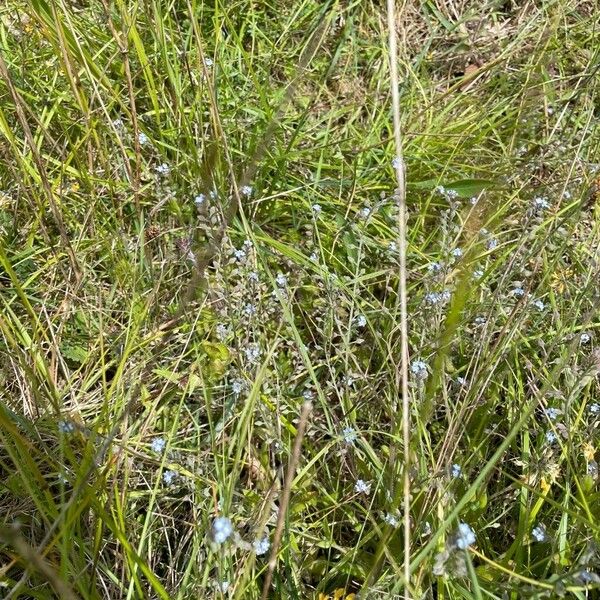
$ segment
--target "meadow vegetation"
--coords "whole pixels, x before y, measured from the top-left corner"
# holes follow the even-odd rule
[[[591,0],[398,0],[396,8],[400,105],[406,172],[410,445],[402,437],[399,237],[386,6],[374,0],[141,0],[5,0],[0,7],[0,597],[12,599],[378,598],[451,599],[600,598],[600,481],[597,462],[600,437],[600,236],[596,203],[600,192],[600,8]],[[405,580],[402,484],[407,455],[410,463],[410,581]]]

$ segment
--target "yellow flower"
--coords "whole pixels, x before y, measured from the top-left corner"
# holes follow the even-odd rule
[[[584,456],[587,461],[590,461],[594,460],[595,453],[595,449],[593,445],[589,442],[585,442],[582,447]]]
[[[552,274],[550,285],[554,291],[561,295],[566,290],[568,281],[573,275],[573,270],[569,268],[565,268],[563,269],[559,269]]]

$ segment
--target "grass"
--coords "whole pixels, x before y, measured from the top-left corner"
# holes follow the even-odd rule
[[[4,598],[350,598],[595,598],[600,597],[598,308],[599,36],[595,3],[572,0],[397,3],[400,104],[407,183],[407,258],[410,444],[403,442],[398,227],[386,9],[376,2],[264,2],[8,0],[0,9],[0,507],[0,587]],[[410,581],[404,576],[403,478],[410,482]],[[220,544],[215,518],[231,519],[232,530]],[[267,537],[269,549],[257,554],[255,544]]]

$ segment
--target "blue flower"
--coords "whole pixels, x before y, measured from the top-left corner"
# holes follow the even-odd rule
[[[453,478],[458,478],[461,476],[462,472],[462,467],[458,464],[454,463],[456,464],[453,464],[451,470],[451,474]]]
[[[218,323],[216,327],[216,333],[218,338],[222,341],[226,339],[229,333],[229,330],[227,326],[222,323]]]
[[[458,197],[458,193],[456,190],[452,189],[448,189],[443,186],[439,185],[433,190],[443,196],[448,200],[452,200]]]
[[[492,237],[493,238],[489,238],[486,244],[486,246],[487,250],[491,251],[495,249],[498,245],[498,243],[499,243],[497,239]]]
[[[547,417],[551,420],[555,420],[559,415],[561,411],[560,410],[556,408],[550,407],[551,408],[546,408],[544,411]]]
[[[541,212],[549,208],[550,206],[549,202],[548,202],[547,198],[538,196],[533,199],[532,204],[533,210],[536,212]]]
[[[176,472],[172,470],[165,470],[163,474],[163,480],[165,484],[165,485],[169,486],[173,483],[177,476]]]
[[[545,435],[545,438],[548,444],[553,444],[557,439],[555,433],[552,431],[547,431]]]
[[[359,217],[362,219],[366,220],[371,215],[372,211],[373,210],[369,207],[365,206],[359,212]]]
[[[364,315],[358,315],[355,320],[356,325],[358,328],[362,328],[366,326],[367,321]]]
[[[370,494],[371,487],[371,483],[368,483],[361,479],[358,479],[355,484],[354,489],[356,493],[362,493],[366,495]]]
[[[351,445],[355,442],[357,438],[357,434],[354,428],[347,426],[349,427],[345,427],[342,431],[342,434],[344,441],[346,444]]]
[[[251,363],[255,363],[261,356],[262,352],[258,344],[254,343],[250,343],[245,349],[245,353],[247,360]]]
[[[233,532],[233,527],[232,523],[230,519],[226,517],[218,517],[214,519],[212,526],[212,532],[213,538],[216,543],[221,544],[225,542],[229,538]]]
[[[166,163],[162,163],[155,168],[156,171],[159,175],[166,176],[170,173],[170,166]]]
[[[245,185],[241,187],[240,191],[242,195],[246,196],[250,196],[252,193],[253,189],[252,187],[248,185]]]
[[[243,391],[245,386],[245,382],[241,379],[237,379],[232,382],[232,390],[234,394],[234,395],[238,395]]]
[[[545,309],[545,305],[543,301],[539,299],[537,301],[536,299],[533,303],[534,306],[537,310],[542,311]]]
[[[428,367],[427,363],[421,360],[416,360],[411,363],[410,368],[412,372],[418,380],[423,380],[427,378],[428,374]]]
[[[70,434],[74,432],[75,431],[75,427],[73,423],[69,421],[63,420],[62,420],[58,422],[58,428],[60,432],[66,434]]]
[[[532,535],[533,539],[537,542],[542,542],[546,540],[546,530],[545,525],[542,524],[538,525],[532,529]]]
[[[397,528],[399,525],[399,520],[394,515],[390,513],[386,513],[384,517],[384,521],[389,525],[394,528]]]
[[[139,132],[138,135],[138,140],[139,144],[143,146],[144,145],[149,142],[149,137],[143,132]]]
[[[258,539],[253,542],[254,553],[258,556],[263,555],[267,553],[270,547],[270,540],[266,536],[261,539]]]
[[[247,303],[244,307],[243,311],[247,316],[251,316],[255,314],[257,310],[255,305],[251,304],[252,303]]]
[[[590,342],[591,338],[590,334],[589,334],[585,332],[580,334],[580,343],[582,344],[586,344]]]
[[[164,451],[166,446],[166,442],[164,438],[160,437],[158,437],[153,439],[151,443],[151,447],[152,451],[158,454],[162,454]]]
[[[476,542],[476,537],[472,529],[467,523],[461,522],[455,535],[455,546],[462,550],[468,549],[467,548]]]
[[[206,198],[204,194],[203,193],[197,194],[194,199],[194,201],[197,207],[199,207],[204,203]]]

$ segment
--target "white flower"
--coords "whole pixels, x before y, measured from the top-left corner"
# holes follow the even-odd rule
[[[284,288],[287,284],[287,277],[281,273],[278,273],[275,280],[278,286]]]
[[[212,526],[212,532],[213,538],[216,543],[221,544],[225,542],[229,538],[233,532],[233,527],[232,523],[230,519],[226,517],[218,517],[214,519]]]
[[[538,542],[542,542],[546,540],[546,530],[544,524],[539,524],[541,525],[538,525],[532,529],[532,536],[534,540]]]
[[[511,293],[515,296],[518,297],[522,297],[525,295],[525,291],[522,287],[518,286],[513,289]]]
[[[114,119],[112,123],[115,128],[120,129],[123,127],[123,122],[121,118]]]
[[[152,451],[158,454],[162,454],[166,446],[166,442],[165,439],[161,437],[158,437],[153,439],[151,443],[151,447]]]
[[[201,194],[196,195],[194,199],[195,204],[199,207],[204,203],[206,198],[204,194],[203,193],[199,193]]]
[[[252,187],[248,185],[245,185],[241,187],[240,191],[242,195],[246,196],[250,196],[252,193],[253,189]]]
[[[139,132],[138,135],[138,140],[139,144],[143,146],[144,145],[149,142],[149,137],[143,132]]]
[[[586,344],[590,342],[591,338],[590,334],[589,334],[585,332],[580,335],[580,341],[582,344]]]
[[[169,174],[171,169],[167,163],[161,163],[163,164],[157,166],[155,169],[159,175],[166,176]]]
[[[592,403],[594,404],[590,405],[589,410],[592,414],[596,414],[600,413],[600,404],[596,403]]]
[[[240,379],[237,379],[232,382],[232,390],[235,395],[239,395],[243,390],[245,386],[244,381]]]
[[[462,249],[458,248],[456,248],[452,250],[450,254],[455,258],[459,258],[462,257],[463,253]]]
[[[244,260],[246,257],[246,252],[242,249],[237,249],[234,251],[234,255],[237,260],[240,261]]]
[[[312,211],[316,218],[317,217],[320,215],[320,214],[322,210],[322,207],[318,204],[317,203],[312,205]]]
[[[264,538],[253,541],[253,545],[254,551],[257,556],[263,555],[267,553],[270,547],[270,543],[269,538],[265,536]]]
[[[465,523],[460,523],[457,531],[455,537],[455,546],[460,549],[465,550],[471,545],[475,543],[476,537],[473,531],[469,525]]]
[[[365,482],[364,480],[360,479],[356,481],[354,488],[354,489],[356,493],[362,493],[366,495],[370,494],[371,487],[371,483]]]
[[[358,315],[355,319],[356,326],[359,328],[364,328],[367,323],[366,317],[363,315]]]
[[[214,64],[212,59],[210,57],[206,57],[205,59],[204,57],[204,64],[207,68],[211,68],[213,65]]]

